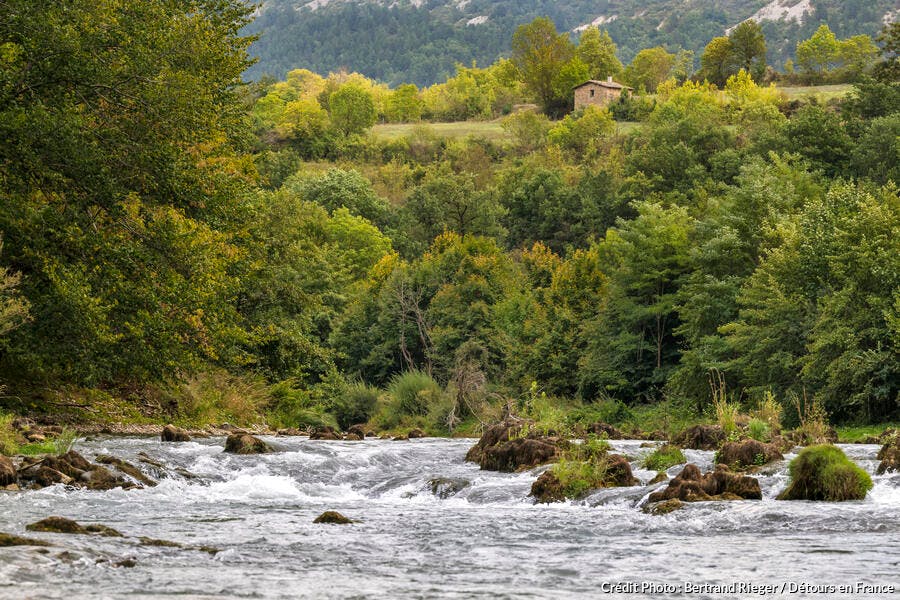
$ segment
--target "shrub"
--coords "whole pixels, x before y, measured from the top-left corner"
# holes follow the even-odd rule
[[[767,390],[759,403],[758,408],[750,413],[754,418],[767,424],[772,431],[776,431],[780,430],[782,418],[782,407],[777,400],[771,391]]]
[[[718,424],[728,437],[737,431],[737,426],[736,422],[739,410],[738,403],[728,403],[725,379],[723,374],[716,369],[709,373],[709,379],[712,396],[713,406],[715,410],[716,418]]]
[[[808,500],[831,501],[862,500],[873,486],[870,476],[862,469],[854,463],[837,447],[827,444],[804,448],[790,464],[791,483],[777,498],[784,500]]]
[[[762,442],[767,442],[771,437],[771,430],[769,424],[757,418],[754,418],[749,421],[747,432],[752,439]]]
[[[675,465],[687,463],[687,460],[680,448],[669,444],[665,444],[646,457],[643,463],[643,468],[656,471],[664,471]]]
[[[593,403],[582,405],[570,411],[566,418],[567,422],[572,425],[579,424],[586,426],[599,422],[616,425],[620,424],[632,418],[633,414],[623,402],[617,399],[606,398]]]
[[[334,416],[328,413],[325,406],[316,400],[308,390],[300,389],[294,380],[286,380],[272,385],[269,389],[269,412],[268,417],[272,425],[280,427],[314,428],[327,426],[337,428],[338,424]]]
[[[188,423],[200,426],[226,421],[238,424],[250,424],[260,421],[262,408],[269,399],[270,392],[262,379],[257,377],[232,375],[224,371],[216,371],[198,373],[181,385],[177,392],[178,411],[183,419]]]
[[[553,434],[563,436],[571,434],[570,429],[567,423],[567,412],[559,401],[544,394],[532,394],[526,405],[525,415],[536,422],[529,429],[545,435]]]
[[[396,409],[403,415],[424,415],[428,414],[431,404],[440,400],[441,387],[431,376],[421,370],[411,370],[395,376],[391,381],[388,387],[388,393],[395,403]]]
[[[16,433],[12,426],[12,422],[14,419],[13,415],[0,414],[0,454],[9,455],[15,454],[18,449],[18,444],[16,441]]]
[[[333,402],[331,411],[341,429],[345,430],[354,424],[367,422],[374,412],[380,393],[379,389],[360,382],[356,382],[348,385],[338,397]]]

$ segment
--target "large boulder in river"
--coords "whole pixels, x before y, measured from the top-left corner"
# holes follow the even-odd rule
[[[775,445],[761,442],[754,439],[747,439],[736,442],[725,442],[716,454],[716,463],[728,465],[732,470],[745,470],[754,466],[761,466],[770,462],[783,459],[783,455]]]
[[[888,472],[895,472],[900,471],[900,435],[894,435],[894,437],[888,439],[888,440],[878,453],[877,458],[881,461],[877,469],[877,474],[881,475]]]
[[[684,449],[707,450],[716,450],[725,439],[725,433],[723,429],[717,425],[695,425],[683,431],[672,440],[673,444]]]
[[[718,465],[714,471],[702,475],[698,467],[693,464],[688,464],[669,484],[665,489],[650,494],[648,500],[652,503],[668,500],[675,498],[688,502],[719,500],[762,499],[762,495],[758,480],[753,477],[733,473],[724,465]]]
[[[310,434],[309,439],[312,440],[341,440],[342,436],[330,426],[322,426],[314,429]]]
[[[538,478],[532,485],[529,495],[535,498],[535,503],[549,503],[565,501],[566,497],[563,486],[557,475],[549,470],[541,474]]]
[[[777,498],[783,500],[843,501],[850,500],[862,500],[873,486],[870,476],[846,456],[841,449],[829,444],[805,447],[791,462],[789,468],[791,481],[789,485]]]
[[[476,444],[467,453],[465,460],[478,463],[482,469],[506,472],[513,472],[521,469],[530,468],[556,460],[559,456],[560,448],[565,442],[554,437],[545,436],[532,432],[520,436],[527,421],[513,417],[507,419],[488,428]]]
[[[261,454],[272,452],[272,448],[260,439],[245,433],[234,433],[227,437],[224,451],[230,453],[242,455]]]
[[[165,442],[187,442],[191,441],[191,437],[186,431],[171,424],[167,424],[163,429],[161,435],[161,440]]]
[[[11,459],[0,454],[0,486],[5,486],[15,484],[17,481],[17,471]]]

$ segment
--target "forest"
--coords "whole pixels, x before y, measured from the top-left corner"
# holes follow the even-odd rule
[[[405,83],[430,86],[453,75],[456,64],[487,66],[510,53],[510,40],[517,27],[540,17],[549,17],[555,25],[575,38],[593,23],[605,28],[617,44],[620,58],[629,63],[641,49],[661,46],[675,55],[682,51],[699,55],[710,38],[724,35],[741,22],[757,15],[768,41],[767,62],[780,69],[794,57],[796,43],[809,38],[821,25],[828,25],[840,38],[876,34],[883,24],[896,16],[897,4],[891,0],[699,0],[570,0],[566,3],[549,0],[415,0],[333,0],[329,2],[311,2],[307,0],[263,0],[255,20],[247,26],[246,32],[258,35],[249,52],[260,59],[248,69],[247,76],[257,81],[267,75],[283,79],[289,71],[301,67],[322,73],[347,69],[395,86]]]
[[[509,409],[618,421],[646,416],[700,420],[709,418],[717,395],[745,409],[776,402],[794,424],[811,405],[837,423],[885,423],[900,417],[900,24],[888,24],[879,36],[837,36],[825,25],[797,44],[792,65],[775,79],[803,83],[849,83],[849,93],[829,100],[788,96],[773,83],[762,28],[751,21],[706,44],[695,72],[693,57],[659,47],[642,49],[624,66],[610,35],[591,27],[575,42],[545,18],[520,26],[509,39],[511,54],[484,68],[459,65],[451,78],[426,88],[381,83],[355,73],[293,69],[283,81],[244,82],[252,39],[245,34],[252,13],[241,0],[143,0],[122,11],[118,2],[9,2],[0,4],[0,299],[0,407],[3,411],[137,422],[259,422],[285,427],[348,426],[365,421],[388,432],[419,427],[434,435],[471,434]],[[571,87],[589,78],[620,79],[635,89],[610,106],[571,111]],[[477,122],[499,119],[506,137],[438,137],[427,121]],[[419,123],[392,139],[373,133],[376,122]]]

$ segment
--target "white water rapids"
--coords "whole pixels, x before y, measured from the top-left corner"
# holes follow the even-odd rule
[[[0,494],[0,531],[48,540],[55,546],[0,548],[0,598],[265,598],[745,598],[898,598],[899,594],[822,594],[812,590],[773,594],[684,592],[683,583],[778,585],[900,585],[900,475],[875,476],[877,445],[841,445],[847,455],[872,474],[875,486],[864,501],[839,503],[784,502],[773,499],[788,481],[785,460],[758,472],[764,500],[696,503],[663,517],[644,514],[638,506],[656,486],[604,489],[578,502],[535,506],[527,495],[541,468],[512,475],[483,471],[463,458],[474,440],[423,439],[408,441],[335,442],[265,437],[279,452],[260,456],[225,455],[222,437],[172,445],[148,438],[99,438],[79,443],[76,449],[90,459],[97,454],[111,454],[139,465],[161,484],[150,489],[98,492],[54,487],[36,491]],[[102,523],[123,532],[124,538],[31,533],[24,526],[51,515],[67,517],[84,524]],[[638,468],[642,457],[653,450],[636,441],[616,441],[612,449],[629,457],[637,477],[646,482],[656,474]],[[139,545],[138,536],[220,548],[215,556],[196,550]],[[313,519],[325,510],[336,510],[359,522],[349,526],[312,524]],[[139,463],[138,452],[197,475],[192,480]],[[615,590],[610,585],[647,582],[680,586],[676,592]],[[687,457],[705,471],[711,469],[712,452],[686,451]],[[431,480],[442,477],[453,481],[439,488],[444,498],[432,492]],[[132,569],[112,565],[126,557],[137,562]]]

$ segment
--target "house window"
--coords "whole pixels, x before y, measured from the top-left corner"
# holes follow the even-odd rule
[[[595,94],[595,90],[593,89],[591,89],[589,94],[591,98],[593,98]]]

